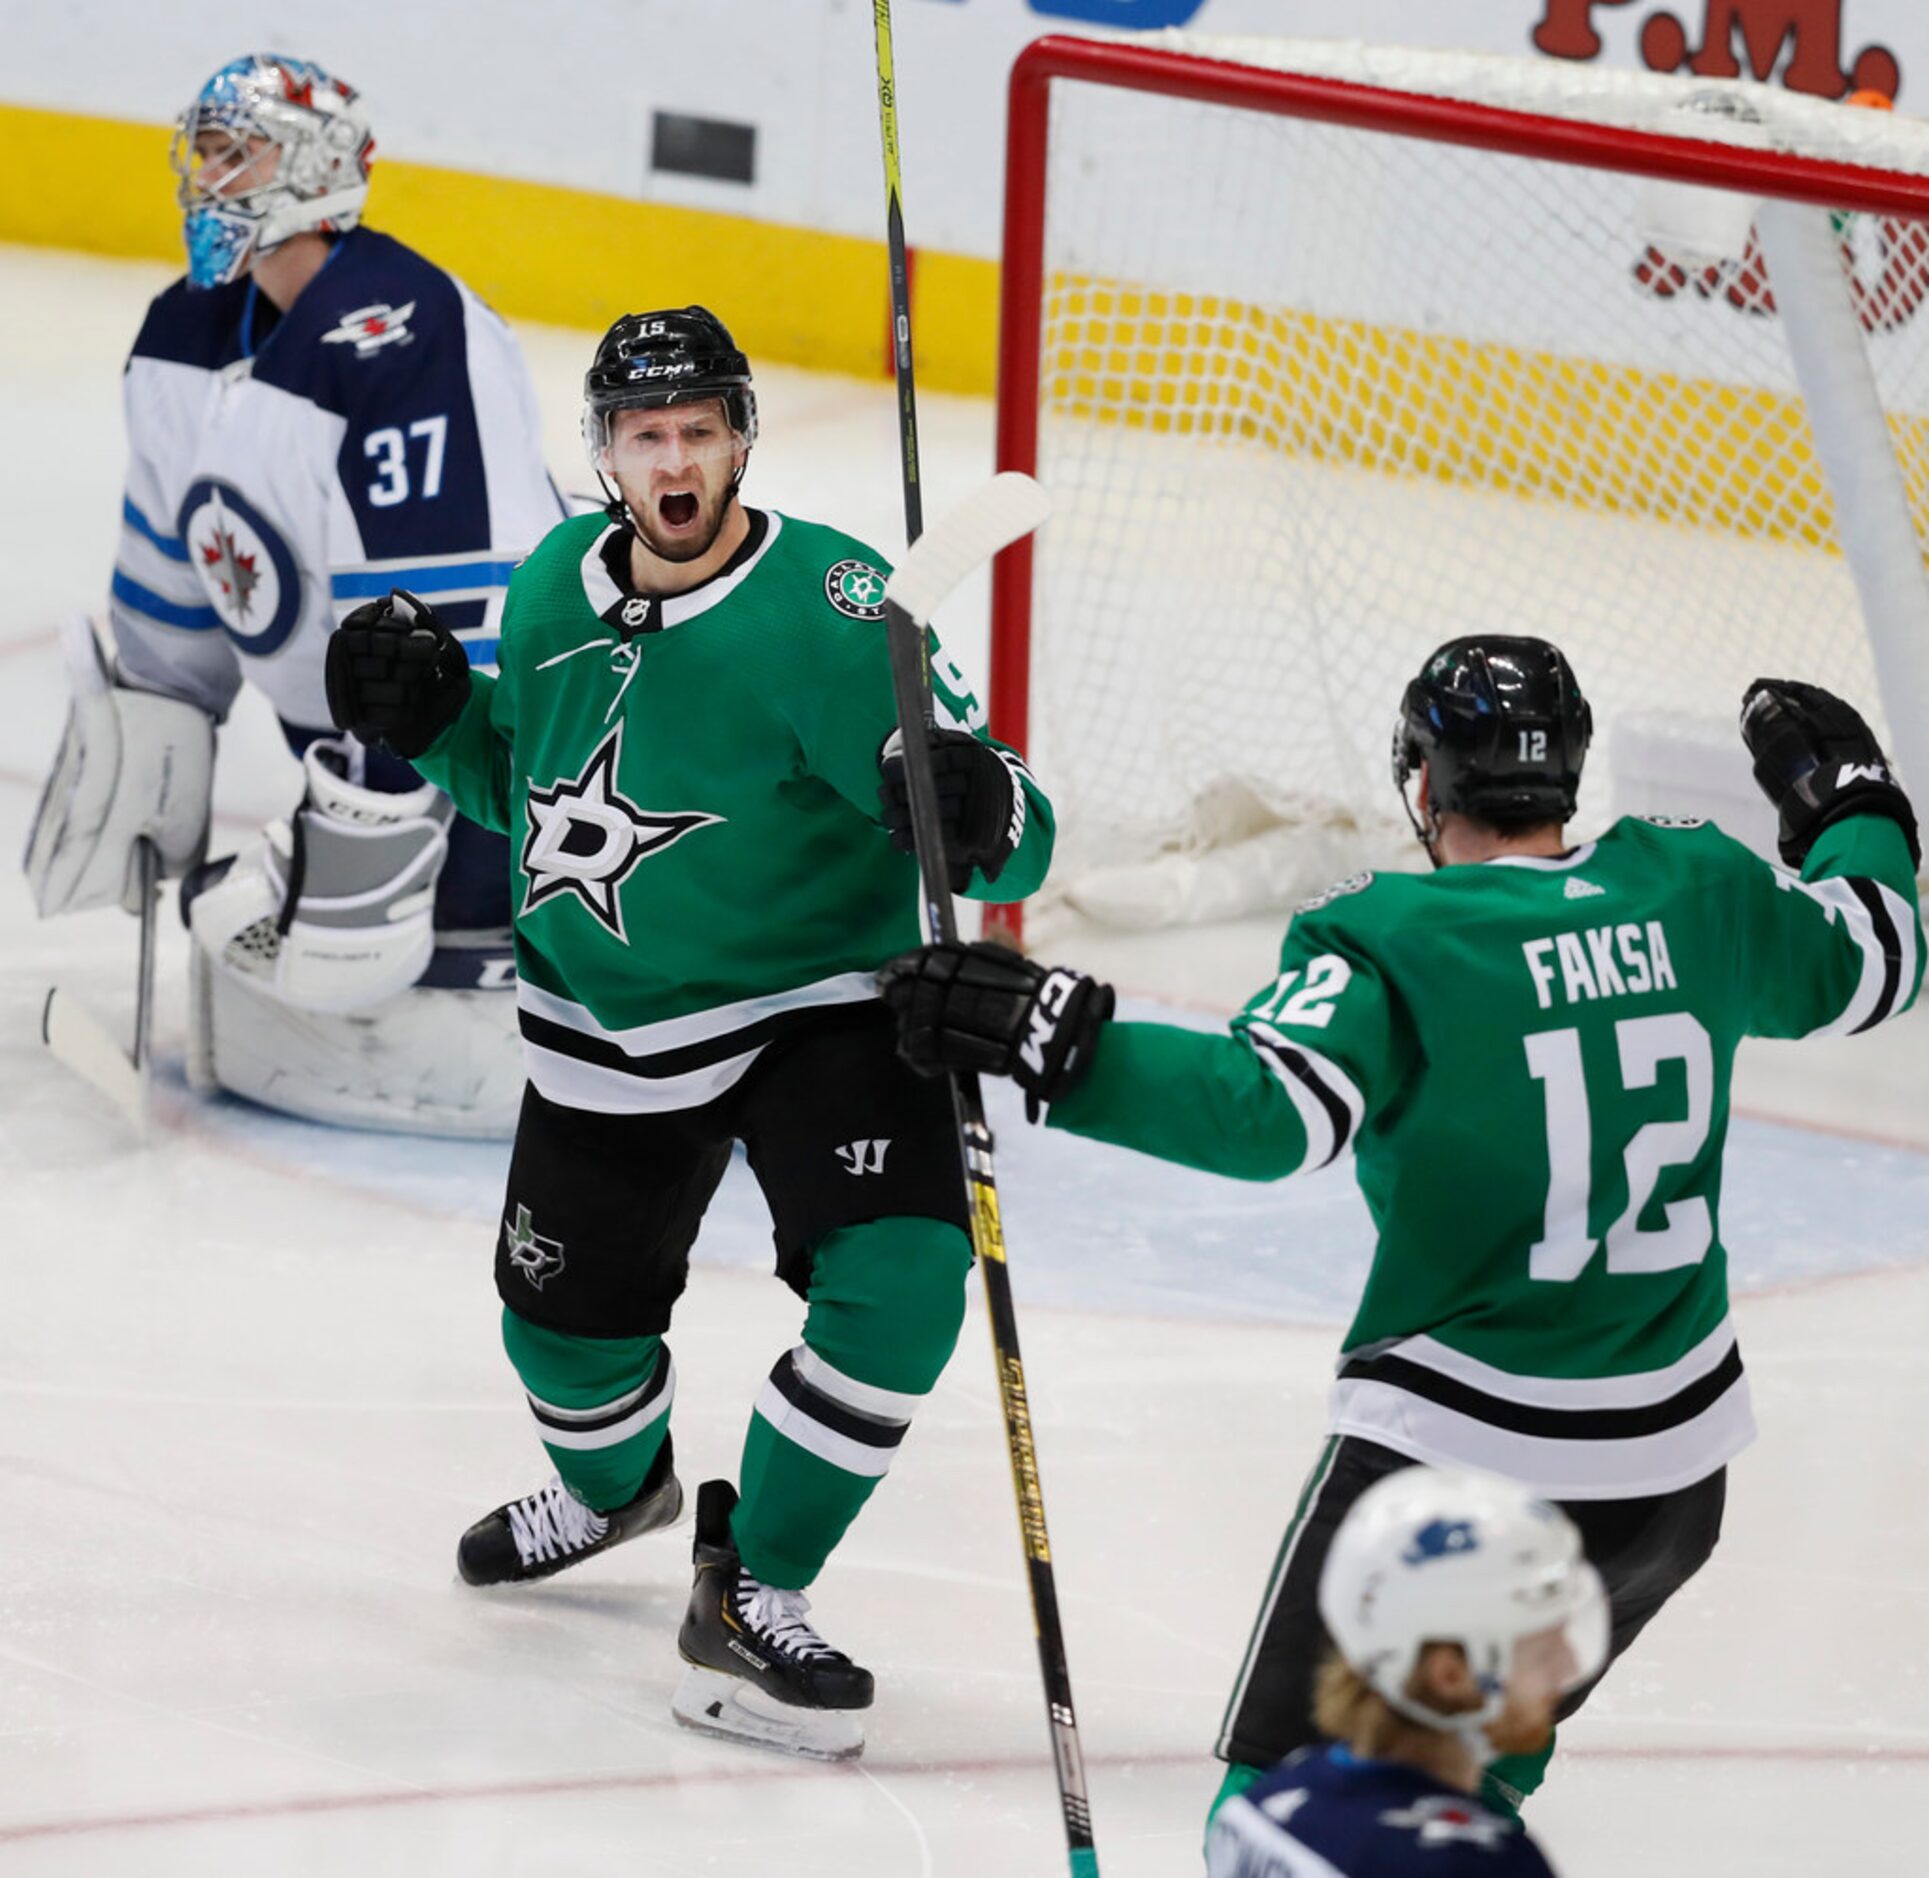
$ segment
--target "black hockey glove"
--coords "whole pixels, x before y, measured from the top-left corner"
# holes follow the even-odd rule
[[[997,750],[967,731],[941,728],[932,733],[929,746],[943,834],[949,887],[955,895],[967,891],[974,868],[994,882],[1016,846],[1024,827],[1024,802],[1011,769]],[[879,766],[883,780],[878,792],[882,819],[897,850],[915,852],[900,732],[893,732],[880,753]]]
[[[913,1068],[925,1076],[954,1071],[1010,1076],[1026,1093],[1028,1118],[1037,1121],[1041,1107],[1061,1097],[1085,1071],[1101,1027],[1112,1015],[1116,998],[1111,987],[1075,970],[1044,967],[1003,946],[983,942],[967,946],[953,942],[926,946],[890,960],[879,975],[883,997],[898,1019],[900,1053]]]
[[[1902,826],[1915,864],[1920,868],[1921,852],[1914,809],[1890,769],[1868,725],[1851,705],[1818,687],[1795,681],[1756,679],[1744,695],[1740,727],[1758,784],[1780,813],[1778,849],[1786,865],[1800,868],[1819,833],[1849,815],[1874,814],[1888,817]]]
[[[406,760],[422,755],[459,714],[472,688],[467,652],[426,603],[397,588],[384,600],[370,601],[348,613],[327,643],[325,673],[327,701],[334,724],[368,744],[379,744]]]

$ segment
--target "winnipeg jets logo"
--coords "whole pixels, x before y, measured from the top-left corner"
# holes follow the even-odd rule
[[[237,543],[234,533],[217,530],[212,541],[199,544],[206,579],[215,583],[238,619],[245,622],[249,619],[251,603],[261,579],[255,554],[244,552]]]
[[[643,859],[659,853],[696,828],[722,822],[723,817],[699,812],[656,812],[642,809],[616,789],[623,725],[619,723],[593,754],[579,776],[559,780],[547,789],[531,787],[527,799],[528,830],[520,861],[528,883],[519,918],[558,894],[574,894],[602,926],[627,945],[618,889]]]
[[[1497,1849],[1512,1835],[1513,1827],[1469,1800],[1430,1795],[1419,1797],[1407,1808],[1385,1811],[1379,1816],[1382,1824],[1415,1832],[1421,1846],[1465,1843],[1489,1850]]]
[[[548,1279],[561,1272],[565,1266],[564,1248],[562,1242],[534,1232],[530,1208],[517,1204],[513,1219],[504,1219],[505,1254],[509,1262],[539,1291]]]
[[[1435,1519],[1415,1531],[1408,1549],[1401,1554],[1402,1563],[1414,1566],[1479,1550],[1479,1541],[1472,1521]]]
[[[416,310],[416,303],[412,301],[398,307],[379,302],[344,314],[336,326],[322,335],[322,342],[330,344],[353,343],[357,357],[367,358],[384,347],[414,340],[407,324]]]

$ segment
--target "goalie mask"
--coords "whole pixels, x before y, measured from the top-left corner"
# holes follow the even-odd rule
[[[1495,1751],[1484,1731],[1501,1714],[1523,1641],[1548,1642],[1562,1653],[1563,1687],[1570,1690],[1592,1680],[1607,1663],[1610,1611],[1601,1578],[1584,1556],[1579,1531],[1563,1512],[1517,1483],[1468,1470],[1413,1466],[1377,1481],[1347,1510],[1323,1565],[1318,1592],[1319,1613],[1342,1659],[1394,1710],[1426,1727],[1458,1734],[1483,1764]],[[1460,1647],[1482,1698],[1478,1708],[1453,1713],[1435,1712],[1409,1692],[1423,1650],[1437,1642]]]
[[[374,141],[356,91],[308,61],[259,52],[233,60],[210,78],[178,121],[171,154],[184,221],[190,286],[210,289],[238,279],[254,260],[302,232],[342,233],[356,226],[366,199]]]
[[[1482,635],[1456,639],[1439,648],[1407,687],[1393,739],[1391,771],[1417,835],[1432,853],[1440,814],[1452,811],[1505,829],[1565,821],[1574,813],[1583,764],[1592,735],[1592,713],[1564,656],[1553,644],[1535,638]],[[1416,813],[1407,789],[1424,762],[1428,772],[1428,804],[1425,819]]]

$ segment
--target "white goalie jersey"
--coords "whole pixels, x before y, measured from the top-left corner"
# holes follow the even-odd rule
[[[460,282],[390,237],[359,227],[337,242],[326,264],[283,316],[248,279],[205,291],[178,282],[154,300],[127,365],[124,398],[130,456],[110,608],[122,669],[134,683],[190,700],[220,719],[244,677],[265,692],[297,747],[329,726],[323,687],[323,647],[337,620],[356,605],[401,586],[432,602],[481,664],[493,664],[495,626],[512,566],[566,511],[543,465],[537,397],[508,327]]]

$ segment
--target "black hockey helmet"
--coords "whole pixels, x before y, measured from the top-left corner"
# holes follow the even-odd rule
[[[1454,639],[1437,650],[1407,687],[1393,739],[1392,769],[1401,797],[1424,761],[1428,767],[1430,812],[1457,812],[1501,828],[1567,821],[1574,812],[1583,764],[1592,735],[1592,713],[1564,656],[1551,642],[1529,637],[1478,635]]]
[[[730,427],[749,445],[756,437],[756,404],[750,365],[721,320],[701,305],[684,308],[621,316],[604,334],[585,378],[584,434],[593,465],[600,467],[600,457],[609,440],[609,418],[619,410],[661,407],[721,397]]]

